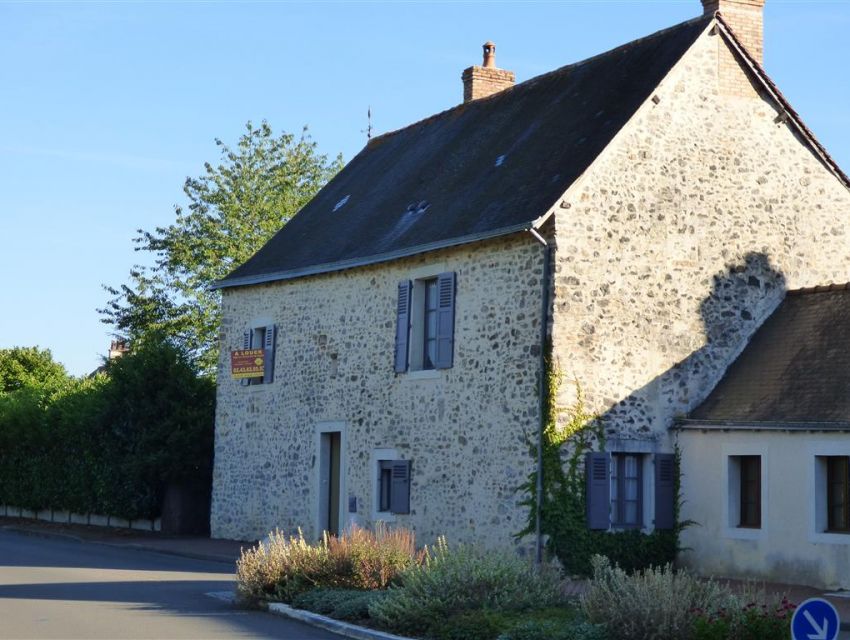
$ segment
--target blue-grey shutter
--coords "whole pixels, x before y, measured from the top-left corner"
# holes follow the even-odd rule
[[[400,373],[407,371],[408,365],[408,343],[410,331],[410,313],[411,291],[412,285],[410,280],[399,282],[398,289],[397,316],[396,334],[394,355],[395,367],[395,372]]]
[[[438,298],[437,311],[436,358],[434,363],[435,369],[450,369],[453,365],[454,322],[455,312],[455,300],[456,278],[455,272],[440,274],[437,279],[437,294]]]
[[[410,480],[411,462],[408,460],[392,461],[390,499],[390,512],[394,514],[408,514],[410,511]]]
[[[675,454],[655,454],[655,529],[673,529],[675,525],[675,509],[676,493],[675,489],[676,471]]]
[[[264,350],[264,366],[263,383],[271,383],[274,378],[275,350],[276,340],[276,325],[272,325],[265,326],[265,335],[263,348]]]
[[[251,343],[253,331],[249,330],[245,330],[243,333],[243,349],[247,350],[251,348]],[[242,386],[247,386],[250,384],[250,380],[244,378],[239,381]]]
[[[586,454],[586,488],[587,518],[588,528],[592,530],[608,530],[610,523],[610,484],[609,457],[607,453],[593,452]]]

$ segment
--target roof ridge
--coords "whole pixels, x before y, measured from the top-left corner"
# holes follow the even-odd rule
[[[461,103],[394,130],[385,132],[370,139],[364,149],[380,143],[397,134],[439,118],[455,111],[461,111],[472,106],[499,98],[522,88],[526,88],[548,78],[565,73],[603,57],[611,55],[617,52],[664,35],[676,29],[703,21],[709,22],[707,15],[701,15],[628,42],[589,57],[534,76],[512,86],[485,97]]]

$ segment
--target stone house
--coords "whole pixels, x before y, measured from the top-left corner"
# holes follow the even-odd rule
[[[533,447],[542,420],[538,379],[547,342],[560,371],[580,384],[589,408],[602,415],[606,450],[592,459],[589,523],[598,529],[669,527],[672,510],[669,458],[681,437],[686,516],[698,521],[714,513],[689,499],[693,466],[720,465],[695,454],[677,421],[700,406],[788,290],[849,281],[850,253],[844,222],[850,210],[850,183],[761,67],[763,0],[703,0],[704,15],[606,53],[515,85],[513,74],[495,67],[495,45],[486,43],[484,63],[463,72],[465,103],[372,141],[312,201],[253,257],[222,281],[223,309],[211,526],[213,537],[256,539],[275,527],[310,535],[383,520],[411,526],[426,543],[439,535],[494,546],[510,545],[529,517],[517,488],[537,466]],[[265,353],[265,374],[244,382],[231,378],[230,353],[244,347]],[[690,558],[699,565],[704,539],[694,533]],[[577,387],[564,384],[558,403],[572,405]],[[731,551],[721,572],[739,573]],[[729,539],[758,553],[749,540]],[[701,437],[725,439],[723,431]]]

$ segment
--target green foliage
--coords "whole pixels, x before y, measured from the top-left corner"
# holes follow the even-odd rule
[[[607,640],[608,636],[603,626],[589,623],[584,621],[549,619],[532,619],[520,623],[499,636],[497,640]]]
[[[301,593],[317,588],[370,590],[387,588],[406,569],[423,561],[425,552],[416,551],[414,534],[406,529],[389,529],[380,522],[374,531],[354,527],[339,537],[325,535],[317,545],[308,543],[300,531],[294,536],[287,537],[276,530],[263,543],[252,549],[243,550],[237,564],[237,591],[242,601],[251,602],[264,599],[278,599],[288,603]]]
[[[590,622],[604,625],[611,640],[644,640],[649,637],[658,640],[684,640],[691,637],[695,611],[714,612],[735,608],[737,600],[728,590],[715,582],[698,579],[684,572],[674,572],[671,565],[649,569],[631,574],[616,566],[612,566],[606,557],[596,556],[593,560],[593,576],[588,590],[581,600],[582,610]]]
[[[515,621],[510,614],[498,611],[476,609],[457,613],[445,618],[435,619],[427,631],[427,637],[436,640],[496,640],[506,628],[510,627]]]
[[[555,571],[538,570],[511,551],[501,553],[476,549],[470,546],[460,545],[451,548],[441,538],[430,552],[424,564],[411,566],[400,574],[397,586],[390,587],[388,596],[370,608],[370,616],[380,624],[395,631],[419,633],[426,632],[435,624],[461,612],[480,610],[505,612],[530,610],[555,605],[561,601],[559,577]]]
[[[770,640],[786,637],[796,606],[785,598],[780,601],[772,603],[748,602],[746,605],[708,612],[697,610],[693,611],[694,617],[692,640]]]
[[[137,266],[130,272],[130,285],[105,288],[113,296],[101,313],[104,321],[133,342],[153,331],[164,332],[197,359],[203,372],[214,373],[217,358],[220,317],[220,293],[209,289],[210,285],[247,260],[331,179],[342,166],[341,156],[331,160],[317,152],[317,147],[304,129],[300,137],[286,133],[276,136],[265,121],[257,128],[249,122],[235,149],[216,139],[222,159],[216,167],[207,162],[202,177],[187,179],[184,186],[188,207],[177,206],[175,223],[152,231],[138,230],[135,249],[150,255],[154,261],[153,267]]]
[[[24,388],[50,390],[54,390],[69,382],[70,378],[63,366],[53,360],[51,352],[37,347],[16,347],[8,349],[0,349],[0,396],[14,392]]]
[[[48,393],[43,385],[27,385],[0,396],[0,502],[36,510],[51,509],[108,514],[129,519],[158,516],[166,483],[185,479],[208,483],[211,471],[214,398],[214,384],[208,379],[200,378],[184,353],[168,342],[150,340],[109,366],[108,373],[85,379],[67,379]]]
[[[561,373],[549,362],[546,381],[547,391],[544,409],[545,426],[543,436],[543,490],[541,510],[541,530],[548,538],[547,549],[559,559],[566,572],[573,575],[590,575],[593,555],[604,555],[626,570],[632,571],[652,566],[661,566],[673,561],[678,550],[679,533],[688,523],[680,523],[671,531],[657,530],[647,535],[633,530],[618,532],[592,531],[587,526],[584,457],[596,447],[604,449],[604,433],[599,418],[586,410],[582,389],[576,381],[577,399],[564,415],[555,404],[562,381]],[[537,473],[535,469],[520,488],[527,496],[523,503],[529,510],[529,519],[518,537],[534,534],[537,499]],[[528,438],[532,455],[537,456],[537,439]]]
[[[369,616],[368,612],[369,606],[386,596],[387,591],[379,590],[368,591],[345,589],[330,589],[318,588],[299,594],[292,599],[292,606],[299,609],[303,609],[335,618],[354,622],[367,620]]]

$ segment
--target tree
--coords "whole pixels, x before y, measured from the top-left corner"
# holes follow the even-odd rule
[[[208,288],[251,256],[301,208],[342,166],[341,155],[332,160],[317,152],[317,146],[304,129],[299,137],[286,133],[276,136],[265,120],[258,128],[249,123],[234,149],[216,138],[222,160],[217,167],[205,162],[205,172],[200,178],[187,178],[183,189],[189,202],[187,207],[175,206],[176,219],[173,224],[149,232],[139,228],[135,249],[154,256],[154,266],[135,266],[130,273],[130,283],[118,287],[104,286],[112,298],[101,312],[104,323],[113,325],[117,335],[133,342],[153,332],[163,332],[188,352],[206,374],[214,372],[217,359],[217,337],[220,320],[220,294]]]
[[[54,388],[66,382],[70,378],[63,365],[54,361],[50,350],[33,347],[15,347],[8,349],[0,349],[0,395],[11,393],[26,387],[41,388]]]

